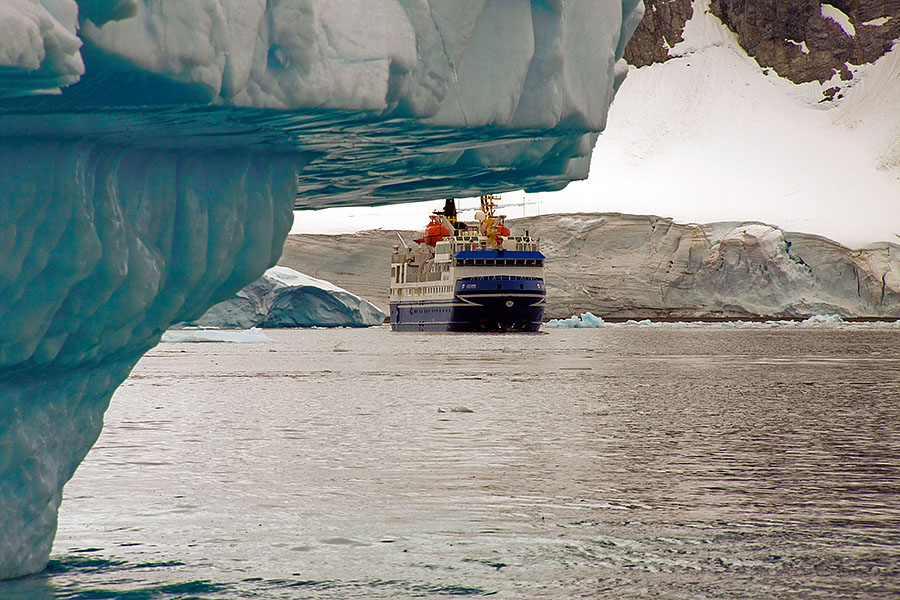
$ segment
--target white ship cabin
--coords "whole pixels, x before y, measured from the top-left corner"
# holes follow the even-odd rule
[[[543,278],[543,256],[539,253],[538,242],[528,235],[504,237],[498,247],[491,247],[486,236],[461,234],[445,237],[432,246],[421,244],[414,247],[394,245],[392,257],[390,300],[395,301],[430,301],[452,298],[457,279],[467,277],[526,277]]]
[[[481,196],[481,210],[475,213],[476,223],[458,221],[454,199],[447,199],[443,211],[434,211],[422,237],[413,249],[400,237],[400,244],[393,246],[391,273],[391,301],[415,302],[452,299],[456,282],[460,278],[470,277],[487,278],[507,278],[511,277],[542,278],[544,257],[539,251],[538,242],[527,234],[514,237],[504,223],[505,216],[495,216],[496,201],[500,198],[493,196]]]

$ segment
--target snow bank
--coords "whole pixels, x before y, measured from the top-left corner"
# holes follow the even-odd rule
[[[369,327],[383,324],[386,315],[371,303],[329,282],[306,275],[285,267],[274,267],[266,271],[262,278],[244,288],[233,298],[215,305],[191,324],[206,327],[236,327],[240,328],[257,327],[269,328],[288,327]]]
[[[820,11],[822,18],[829,19],[841,27],[841,28],[848,37],[855,37],[856,31],[847,14],[832,5],[826,3],[822,3]]]

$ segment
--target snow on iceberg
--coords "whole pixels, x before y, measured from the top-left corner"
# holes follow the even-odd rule
[[[285,267],[277,266],[266,271],[263,277],[239,291],[235,297],[216,304],[190,324],[203,327],[244,328],[257,327],[267,328],[290,327],[367,327],[384,324],[385,313],[369,302],[329,282],[306,275]]]
[[[47,564],[63,486],[98,437],[108,400],[138,360],[172,324],[198,318],[208,307],[233,295],[275,263],[290,225],[293,208],[385,203],[517,189],[557,189],[587,173],[591,151],[625,70],[621,54],[643,11],[639,0],[430,2],[426,0],[209,0],[201,3],[158,0],[4,0],[0,5],[0,203],[0,455],[0,580],[40,571]]]

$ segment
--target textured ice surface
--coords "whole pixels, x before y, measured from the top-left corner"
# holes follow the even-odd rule
[[[144,351],[155,345],[169,324],[199,316],[209,305],[232,294],[276,260],[291,222],[291,201],[295,178],[295,161],[244,151],[147,150],[80,142],[22,139],[0,146],[0,218],[4,233],[0,241],[0,460],[0,578],[42,570],[51,547],[62,488],[98,436],[109,398]]]
[[[36,572],[45,567],[63,486],[97,437],[107,401],[133,365],[172,323],[193,319],[260,276],[280,252],[293,207],[383,203],[518,188],[555,189],[586,175],[591,151],[623,72],[622,49],[640,16],[639,0],[475,0],[468,2],[413,0],[210,0],[191,2],[156,0],[2,0],[0,8],[0,356],[0,579]]]
[[[266,328],[289,327],[364,327],[384,324],[386,314],[371,303],[329,282],[303,274],[286,267],[276,266],[266,271],[263,277],[245,287],[234,297],[214,305],[201,317],[192,321],[193,325],[209,327],[240,328],[261,327]]]

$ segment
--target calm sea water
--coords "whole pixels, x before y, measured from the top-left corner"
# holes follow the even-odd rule
[[[271,331],[272,343],[162,344],[145,357],[113,399],[102,437],[67,487],[50,568],[45,574],[0,584],[0,598],[151,599],[411,598],[462,595],[508,598],[895,598],[900,596],[900,326],[859,325],[817,328],[615,327],[596,330],[555,330],[535,335],[403,334],[377,329]]]

